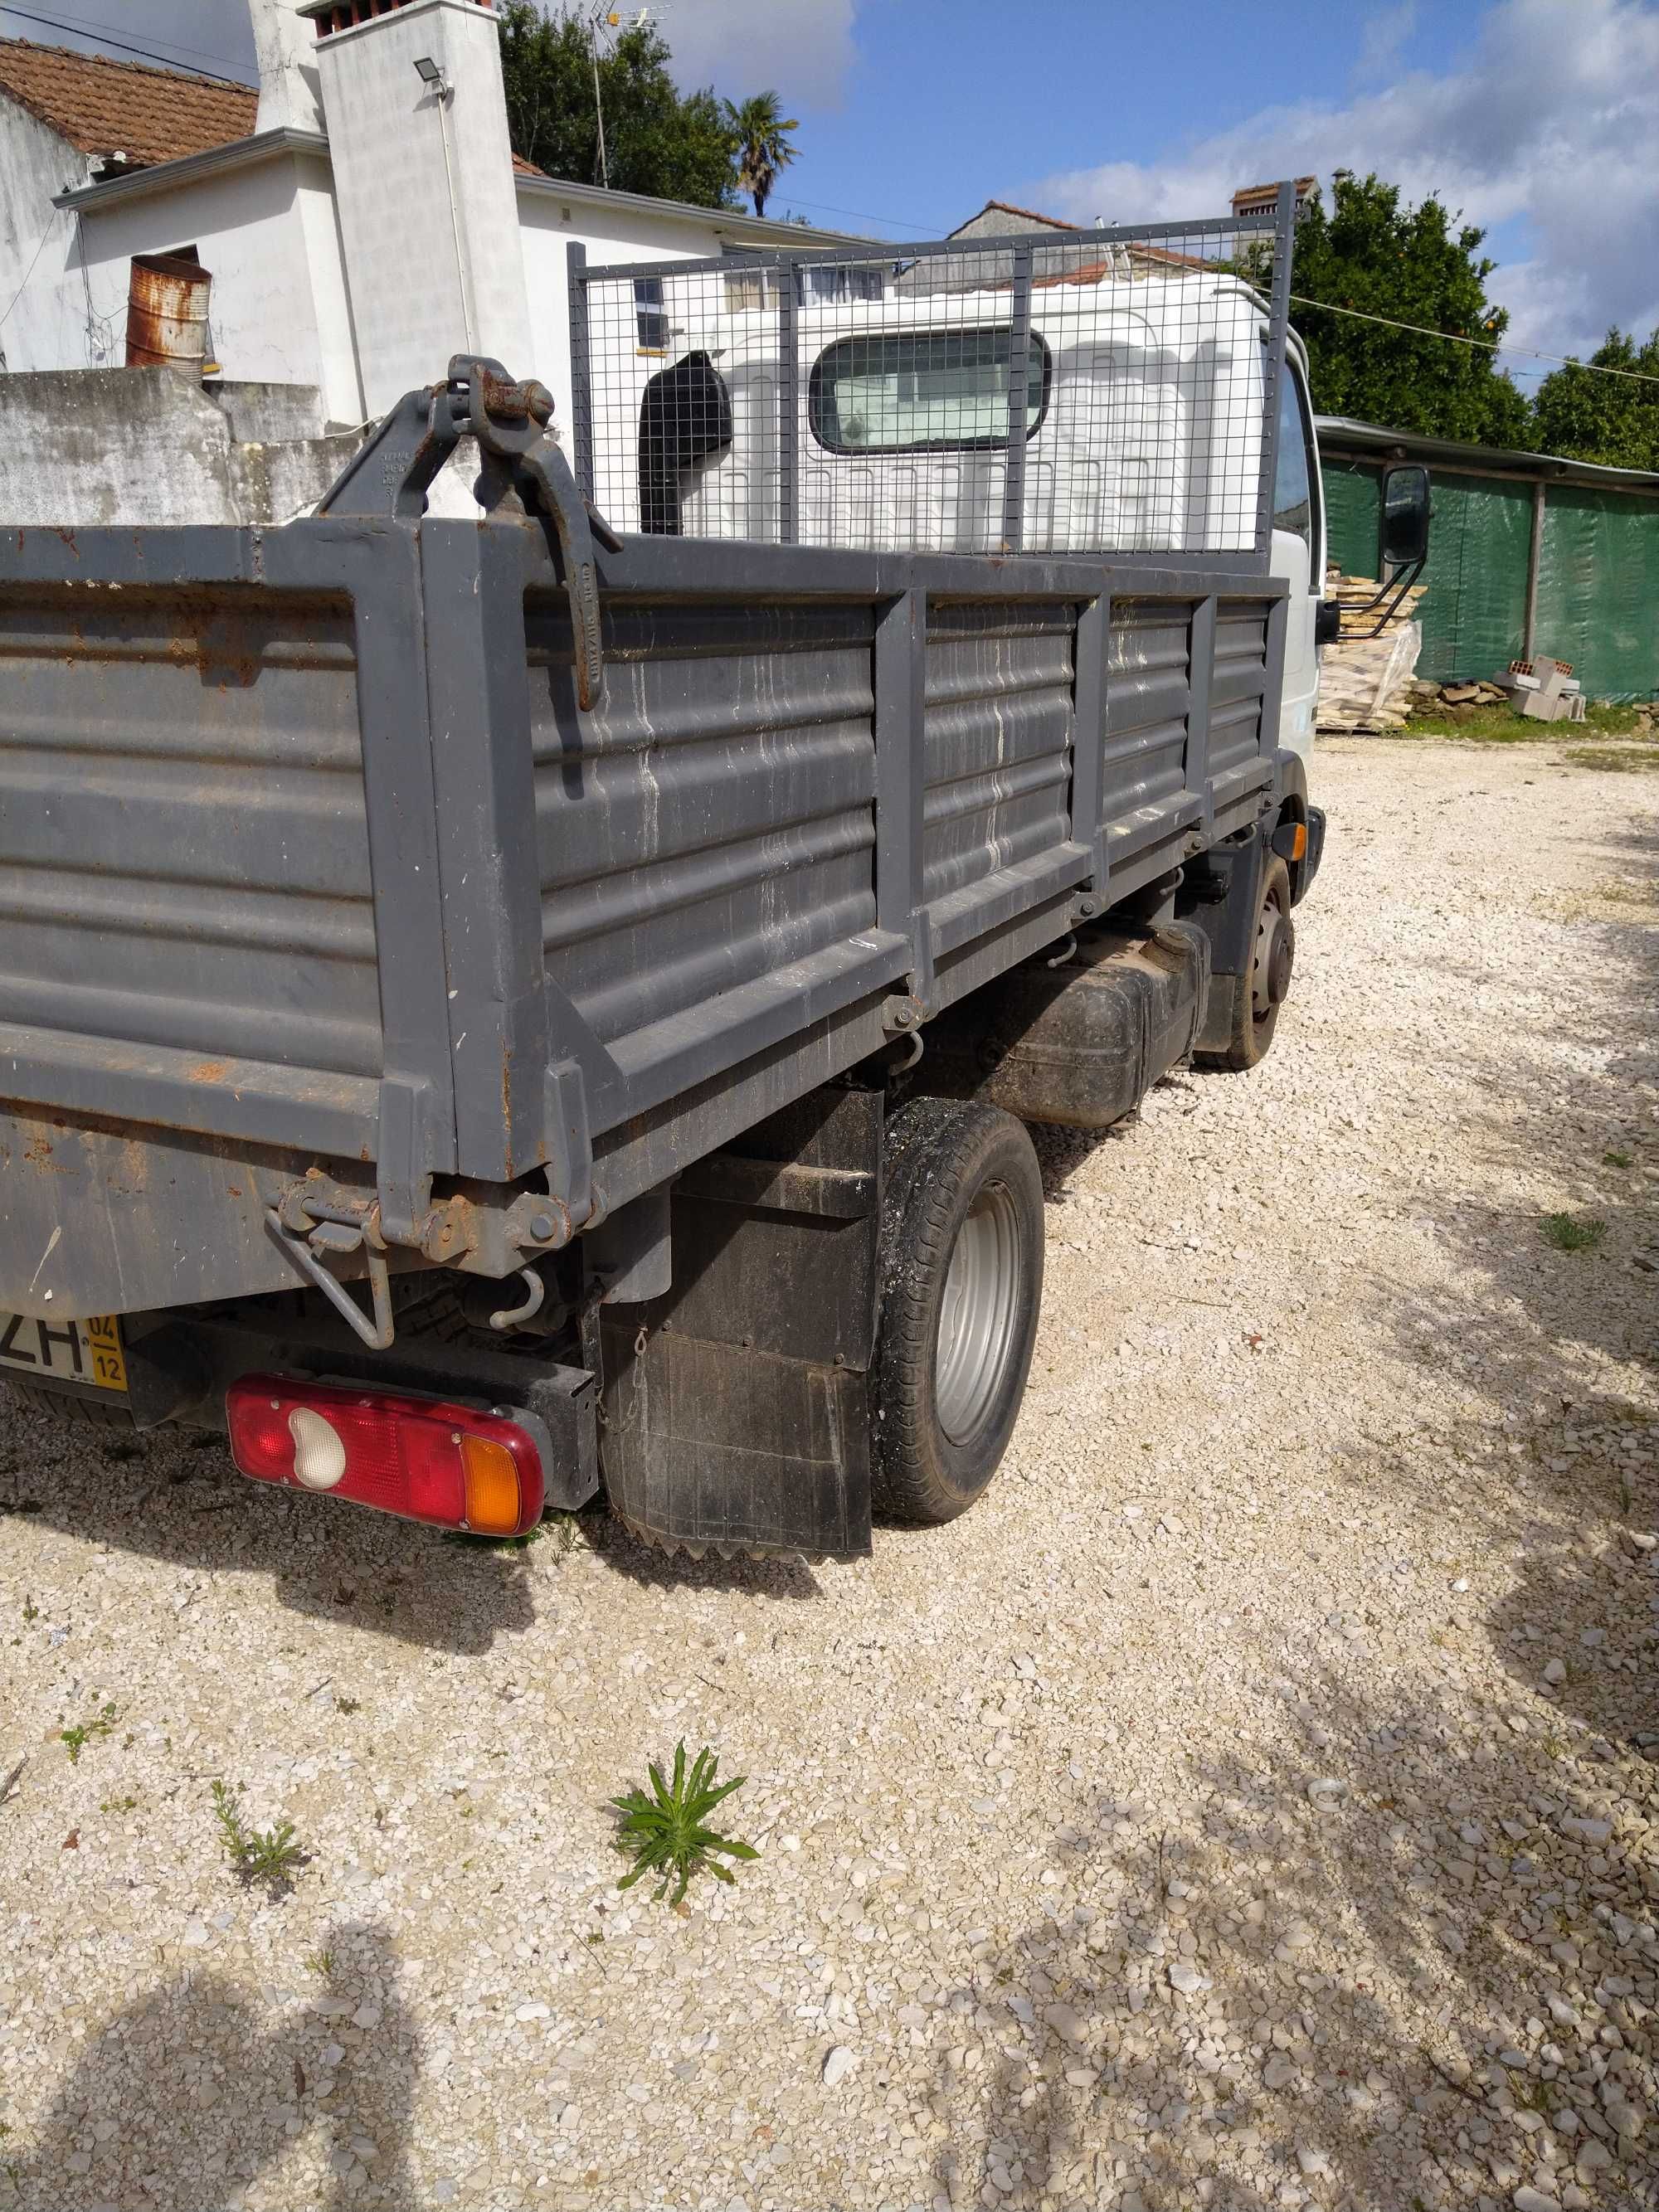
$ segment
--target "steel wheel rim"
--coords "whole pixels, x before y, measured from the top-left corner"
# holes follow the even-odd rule
[[[1259,915],[1251,976],[1252,1018],[1258,1023],[1267,1019],[1275,1006],[1271,993],[1272,966],[1284,918],[1276,895],[1265,898]]]
[[[953,1444],[965,1445],[983,1425],[998,1396],[1013,1349],[1017,1333],[1021,1262],[1018,1215],[1010,1192],[1001,1184],[988,1184],[977,1193],[953,1243],[940,1307],[935,1360],[935,1409],[941,1430]]]

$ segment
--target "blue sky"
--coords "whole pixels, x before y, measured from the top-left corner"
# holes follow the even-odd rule
[[[1416,199],[1432,191],[1490,230],[1493,297],[1511,310],[1511,339],[1553,354],[1589,349],[1614,319],[1644,335],[1659,321],[1659,0],[657,0],[653,9],[684,84],[709,82],[728,96],[773,87],[799,120],[800,159],[786,174],[770,211],[798,210],[817,224],[891,237],[935,234],[997,198],[1085,222],[1173,219],[1223,212],[1234,186],[1280,175],[1375,167]],[[106,46],[110,34],[159,46],[179,65],[247,70],[252,60],[245,0],[19,0],[32,14],[94,27],[79,44]],[[69,34],[0,8],[0,34],[54,40]],[[1516,350],[1507,362],[1522,380],[1542,372]]]
[[[781,197],[815,218],[840,222],[842,205],[894,232],[949,228],[991,197],[1039,206],[1045,179],[1109,161],[1156,164],[1186,143],[1292,97],[1341,102],[1378,75],[1378,46],[1366,36],[1379,18],[1395,17],[1388,64],[1443,67],[1467,41],[1474,9],[1442,3],[1412,11],[1344,9],[1322,0],[1271,0],[1249,7],[1192,0],[1182,5],[1131,7],[1103,0],[1061,0],[1055,8],[1013,8],[988,0],[868,0],[853,16],[853,57],[840,97],[823,103],[810,83],[787,87],[791,108],[803,118],[803,157],[787,176]],[[696,0],[670,0],[660,18],[669,37],[696,14]],[[739,56],[719,70],[720,89],[735,90],[744,71]]]

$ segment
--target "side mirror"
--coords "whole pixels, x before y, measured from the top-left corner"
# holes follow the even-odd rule
[[[1420,563],[1427,556],[1431,521],[1430,477],[1427,469],[1417,464],[1391,467],[1384,476],[1382,488],[1382,552],[1384,563],[1395,568]]]
[[[1316,611],[1315,641],[1316,647],[1340,642],[1341,635],[1341,606],[1336,599],[1325,599],[1319,603]]]

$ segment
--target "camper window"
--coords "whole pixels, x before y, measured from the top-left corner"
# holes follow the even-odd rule
[[[811,372],[809,400],[811,426],[818,443],[833,453],[846,453],[994,449],[1006,441],[1009,410],[1008,378],[1012,334],[1005,328],[860,335],[840,339],[821,352]],[[1047,407],[1052,370],[1048,349],[1033,334],[1028,355],[1026,423],[1028,438],[1036,433]]]

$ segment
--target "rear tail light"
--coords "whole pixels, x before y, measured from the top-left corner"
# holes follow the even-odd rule
[[[544,1505],[544,1473],[541,1444],[526,1421],[434,1399],[252,1374],[238,1380],[226,1395],[231,1456],[240,1472],[254,1479],[331,1494],[428,1524],[498,1536],[522,1535],[539,1520]]]

